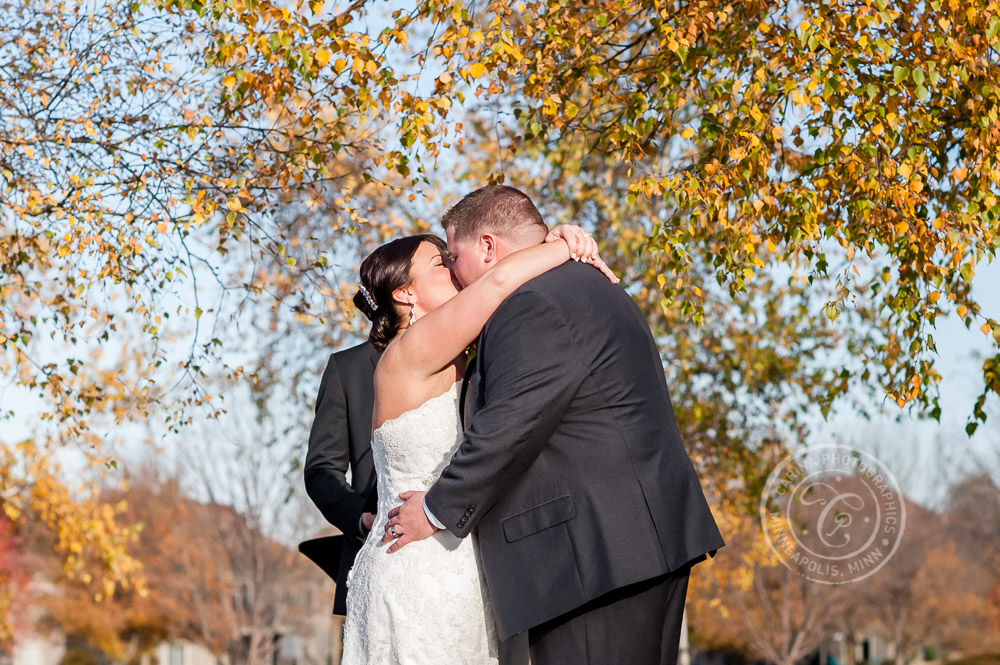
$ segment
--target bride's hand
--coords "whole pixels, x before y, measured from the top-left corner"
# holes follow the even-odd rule
[[[588,262],[603,273],[613,284],[618,284],[620,280],[600,257],[598,253],[597,244],[590,233],[575,225],[568,224],[554,227],[545,238],[545,242],[554,242],[563,239],[569,247],[573,260]]]
[[[565,241],[569,247],[572,260],[589,262],[598,257],[598,249],[597,244],[590,233],[578,226],[570,224],[555,226],[545,238],[545,242],[554,242],[561,239]]]

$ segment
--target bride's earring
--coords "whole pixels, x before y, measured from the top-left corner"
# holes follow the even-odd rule
[[[415,314],[414,307],[415,306],[411,305],[409,320],[409,325],[413,325],[415,321]]]

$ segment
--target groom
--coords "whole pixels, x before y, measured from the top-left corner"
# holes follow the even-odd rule
[[[384,542],[391,542],[390,526],[398,537],[389,552],[446,528],[460,538],[475,531],[500,639],[527,631],[533,665],[675,663],[690,567],[724,545],[680,436],[669,399],[660,357],[644,316],[629,296],[592,267],[571,261],[525,284],[504,302],[485,325],[466,377],[463,440],[449,465],[428,492],[404,492],[404,504],[391,512]],[[472,192],[443,216],[454,276],[466,286],[510,253],[544,241],[548,229],[529,197],[512,187],[490,186]]]

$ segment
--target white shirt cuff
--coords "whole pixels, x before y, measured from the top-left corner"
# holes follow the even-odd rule
[[[430,523],[438,529],[444,529],[446,528],[442,522],[436,518],[436,516],[432,513],[428,507],[425,498],[422,503],[424,512]]]

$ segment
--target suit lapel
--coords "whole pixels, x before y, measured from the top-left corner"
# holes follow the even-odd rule
[[[470,406],[478,401],[479,367],[479,344],[481,337],[477,340],[475,352],[471,362],[466,369],[460,393],[459,412],[463,427],[471,420],[472,412]],[[475,384],[471,395],[472,401],[470,405],[469,399],[470,395],[469,391],[472,384]]]
[[[471,381],[471,367],[467,371],[463,381],[460,393],[459,412],[461,418],[461,422],[464,428],[467,420],[465,411],[467,394],[468,388]]]

